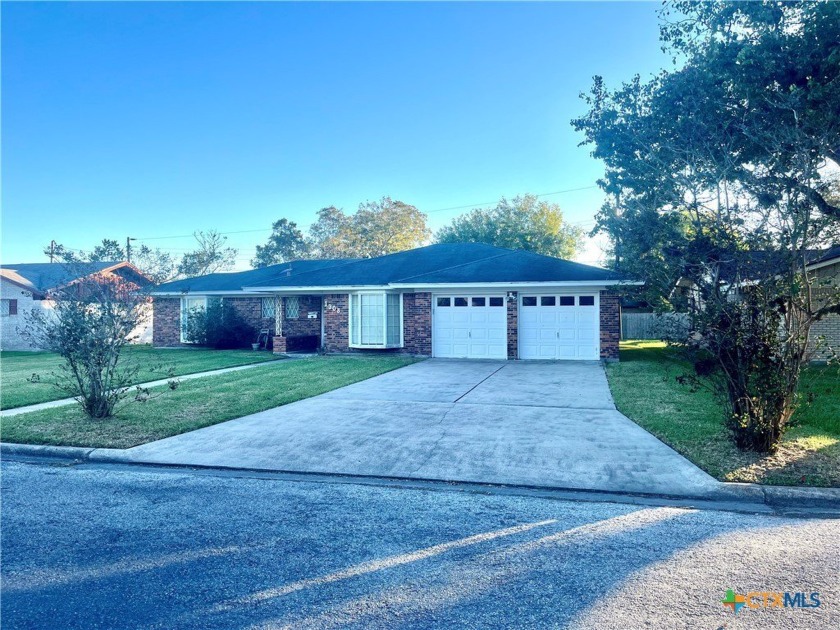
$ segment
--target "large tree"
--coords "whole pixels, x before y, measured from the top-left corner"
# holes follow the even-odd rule
[[[298,259],[308,258],[310,254],[310,247],[306,240],[302,231],[298,229],[297,224],[283,218],[272,224],[272,233],[265,245],[256,247],[256,254],[251,263],[253,267],[259,268]]]
[[[426,224],[428,217],[413,206],[386,196],[377,201],[362,203],[354,214],[347,215],[342,209],[331,206],[319,209],[317,221],[311,225],[306,237],[297,228],[296,224],[283,218],[274,223],[274,232],[266,246],[258,247],[254,265],[259,266],[293,258],[315,258],[320,259],[343,258],[366,258],[398,252],[424,245],[430,239],[431,233]],[[278,253],[270,258],[265,253]]]
[[[362,203],[355,214],[349,217],[345,224],[340,227],[337,245],[343,249],[345,257],[369,258],[411,249],[423,245],[429,240],[431,233],[426,224],[427,216],[413,206],[386,196],[377,201]]]
[[[678,341],[694,361],[695,373],[686,377],[696,384],[710,385],[722,398],[730,428],[739,447],[773,451],[797,405],[800,373],[815,345],[808,340],[811,323],[838,309],[838,298],[805,270],[813,251],[826,245],[826,234],[835,233],[840,210],[830,197],[840,155],[840,3],[817,2],[700,3],[681,1],[665,3],[661,39],[680,65],[645,82],[638,77],[612,91],[597,77],[588,97],[589,113],[572,122],[607,168],[601,185],[609,197],[598,218],[598,229],[612,237],[616,267],[647,279],[646,297],[663,309],[689,308],[694,334]],[[695,289],[687,295],[674,290],[680,279]]]
[[[310,226],[308,239],[313,257],[323,259],[340,258],[344,256],[346,247],[341,240],[341,235],[347,228],[349,220],[346,214],[340,209],[334,206],[329,206],[318,211],[316,222]]]
[[[583,230],[565,223],[561,208],[556,204],[540,200],[534,195],[523,195],[510,200],[504,198],[493,208],[477,209],[454,219],[450,225],[443,228],[437,233],[437,241],[442,243],[463,242],[477,242],[514,249],[523,249],[541,254],[565,258],[573,258],[582,248]]]
[[[238,250],[226,246],[227,237],[212,230],[207,232],[196,232],[195,236],[198,247],[194,250],[184,254],[178,266],[178,275],[184,277],[190,277],[230,270],[234,267]]]

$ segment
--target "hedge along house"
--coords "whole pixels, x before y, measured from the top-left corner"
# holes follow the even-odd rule
[[[328,352],[388,351],[449,358],[581,360],[617,360],[620,331],[620,306],[616,286],[633,283],[611,271],[525,251],[504,249],[477,243],[437,244],[365,260],[295,261],[251,271],[213,275],[167,283],[155,290],[154,345],[170,346],[184,343],[183,324],[191,309],[205,305],[209,299],[233,300],[234,307],[256,328],[271,331],[275,353],[317,346]]]

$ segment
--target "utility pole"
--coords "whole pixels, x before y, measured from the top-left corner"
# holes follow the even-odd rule
[[[135,238],[130,237],[126,237],[126,250],[125,248],[127,262],[131,263],[131,241],[136,240]]]
[[[54,263],[54,258],[56,245],[57,245],[55,240],[51,240],[50,245],[49,255],[50,259],[50,263]]]

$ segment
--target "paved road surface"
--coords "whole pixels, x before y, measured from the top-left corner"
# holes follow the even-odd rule
[[[2,623],[4,628],[238,628],[265,627],[324,628],[495,628],[840,628],[840,520],[800,520],[778,517],[430,490],[287,481],[151,469],[6,463],[2,466]],[[726,589],[820,592],[821,608],[726,611],[720,601]]]

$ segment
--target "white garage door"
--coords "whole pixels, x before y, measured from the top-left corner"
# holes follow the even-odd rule
[[[546,359],[597,360],[600,356],[599,314],[599,302],[597,294],[577,294],[533,295],[521,294],[518,322],[519,326],[519,355],[521,359]]]
[[[507,312],[504,295],[483,295],[477,296],[451,295],[435,295],[433,299],[433,328],[432,333],[433,357],[507,359]]]

